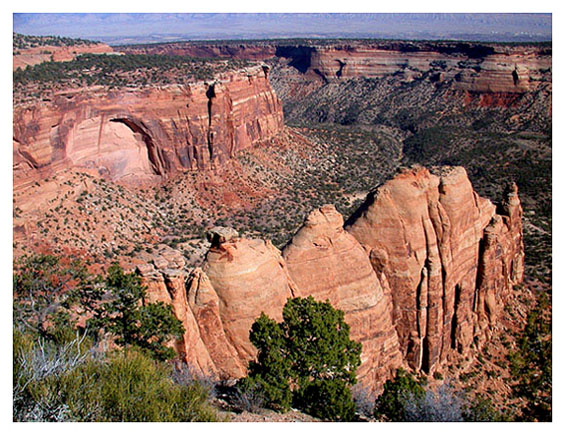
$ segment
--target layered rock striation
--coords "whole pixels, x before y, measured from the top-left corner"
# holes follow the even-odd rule
[[[313,41],[305,44],[289,45],[284,43],[262,42],[230,44],[198,43],[192,42],[123,47],[120,49],[127,53],[190,55],[190,56],[219,57],[227,56],[240,59],[263,60],[274,58],[287,59],[290,66],[307,75],[321,77],[328,82],[358,77],[379,78],[389,75],[396,75],[401,79],[409,81],[426,76],[438,83],[449,82],[454,89],[483,94],[519,94],[534,90],[543,82],[552,81],[546,77],[552,67],[551,47],[528,45],[511,46],[498,44],[441,41],[435,42],[413,41],[376,41],[353,41],[322,44]]]
[[[137,266],[137,271],[147,288],[148,302],[160,301],[172,305],[174,314],[182,323],[185,329],[184,337],[173,343],[180,357],[202,374],[214,375],[222,379],[243,377],[246,366],[239,357],[233,344],[228,340],[220,315],[220,303],[218,295],[206,275],[201,269],[197,268],[190,272],[185,269],[185,261],[181,254],[165,245],[161,245],[159,250],[150,257],[142,259],[143,263]]]
[[[288,298],[293,297],[296,289],[290,277],[279,250],[269,241],[241,238],[234,233],[227,237],[211,237],[212,245],[208,253],[203,268],[218,296],[221,316],[227,337],[236,349],[237,353],[244,365],[256,356],[256,350],[249,340],[249,332],[253,323],[262,312],[278,321],[282,321],[282,309]]]
[[[51,100],[27,107],[16,107],[14,111],[14,186],[69,167],[95,168],[101,174],[115,180],[158,180],[178,172],[189,170],[206,169],[220,166],[239,151],[270,139],[281,131],[283,124],[282,105],[269,84],[267,67],[259,66],[220,75],[212,82],[199,82],[185,86],[173,85],[167,87],[112,91],[81,90],[58,94]]]
[[[537,48],[525,48],[513,49],[492,45],[459,43],[451,44],[431,44],[392,43],[386,46],[375,44],[355,44],[316,48],[312,53],[308,69],[331,80],[359,77],[378,78],[394,74],[402,76],[406,80],[421,78],[427,73],[436,82],[452,82],[453,89],[481,93],[522,93],[534,90],[543,79],[543,75],[551,70],[552,62],[551,54]]]
[[[181,270],[184,264],[173,255],[161,253],[138,268],[154,298],[171,303],[187,330],[184,339],[176,345],[192,365],[225,378],[236,378],[244,375],[247,364],[257,354],[249,339],[249,328],[262,311],[279,322],[287,298],[312,296],[319,300],[329,300],[335,307],[344,311],[353,339],[362,343],[362,363],[358,373],[360,384],[377,391],[399,365],[429,372],[439,371],[452,352],[468,354],[488,340],[513,285],[521,282],[523,275],[522,211],[515,184],[498,207],[475,193],[464,169],[459,167],[441,168],[431,172],[421,166],[401,170],[396,177],[376,189],[344,228],[343,217],[330,204],[313,211],[282,253],[268,241],[245,239],[232,229],[214,228],[210,233],[211,246],[203,266],[192,271]]]

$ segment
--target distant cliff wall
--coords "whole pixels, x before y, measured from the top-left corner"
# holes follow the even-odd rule
[[[357,41],[320,44],[315,41],[302,44],[292,44],[248,41],[236,44],[218,43],[177,43],[119,48],[126,53],[185,55],[203,57],[229,57],[252,60],[264,60],[275,57],[284,58],[301,73],[320,76],[328,81],[359,77],[376,78],[394,74],[410,79],[429,73],[433,74],[432,79],[439,82],[452,81],[454,89],[480,93],[522,93],[534,90],[552,68],[552,47],[529,45],[514,45],[456,42],[383,41],[379,42]]]

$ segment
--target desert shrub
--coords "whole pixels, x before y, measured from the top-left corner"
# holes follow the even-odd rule
[[[208,399],[214,398],[216,394],[217,379],[211,373],[203,373],[192,366],[181,360],[173,362],[171,377],[174,383],[179,385],[186,386],[196,383],[200,385],[203,390],[207,392]]]
[[[119,353],[99,368],[99,378],[96,386],[102,409],[103,420],[110,421],[212,421],[217,419],[216,415],[206,402],[208,395],[206,389],[196,382],[185,385],[178,385],[173,382],[170,376],[170,366],[151,360],[147,355],[133,351],[123,353]]]
[[[97,280],[86,272],[86,267],[79,260],[62,259],[52,255],[39,254],[21,257],[15,262],[13,279],[14,313],[14,324],[17,328],[37,334],[46,339],[57,340],[56,333],[63,333],[62,327],[70,324],[71,319],[69,310],[77,301],[83,303],[83,310],[90,306],[86,301],[86,295],[92,295],[97,287]]]
[[[396,377],[385,382],[384,391],[377,400],[375,406],[375,417],[398,422],[402,421],[413,422],[459,422],[463,421],[476,422],[490,422],[511,421],[511,416],[497,410],[490,400],[478,395],[472,401],[467,394],[461,391],[457,391],[449,382],[445,382],[435,389],[427,388],[423,382],[418,380],[402,369],[398,369]]]
[[[395,378],[391,380],[387,380],[384,385],[384,391],[377,399],[375,403],[375,409],[374,414],[376,418],[385,418],[391,421],[405,421],[405,408],[407,400],[421,400],[425,395],[424,385],[403,369],[398,369]]]
[[[265,383],[258,379],[247,377],[238,382],[235,394],[232,403],[237,409],[254,413],[257,413],[268,404],[274,404],[273,397],[267,394],[265,388]]]
[[[453,131],[448,127],[441,127],[436,126],[420,131],[413,135],[408,137],[404,142],[403,152],[405,153],[408,158],[415,162],[421,163],[426,162],[434,158],[435,156],[440,155],[439,151],[443,148],[446,148],[449,143],[454,137]]]
[[[552,417],[552,347],[550,310],[549,299],[545,293],[541,293],[535,307],[528,314],[526,324],[518,339],[518,350],[509,353],[509,365],[512,376],[516,378],[517,382],[513,389],[515,394],[527,400],[522,412],[525,419],[536,421],[551,421]]]
[[[148,355],[135,351],[117,351],[106,359],[85,349],[83,335],[65,344],[58,344],[15,331],[14,336],[14,399],[13,416],[15,421],[214,421],[219,418],[207,402],[208,391],[199,382],[188,382],[182,386],[172,380],[172,367],[168,364],[152,360]]]
[[[76,334],[75,338],[65,343],[56,343],[37,336],[28,332],[24,333],[16,329],[14,333],[13,390],[13,415],[14,421],[73,421],[86,419],[93,416],[97,409],[94,403],[84,401],[82,393],[91,380],[88,376],[83,376],[81,371],[96,354],[89,351],[89,343],[85,336]]]
[[[361,386],[360,384],[356,384],[352,389],[353,400],[355,404],[356,412],[360,415],[367,417],[372,417],[373,415],[375,403],[375,398],[368,388]]]
[[[474,400],[467,404],[464,410],[463,415],[465,421],[474,422],[498,422],[511,421],[511,416],[497,410],[493,405],[491,400],[480,395],[477,395]]]
[[[292,403],[297,407],[325,419],[345,420],[353,417],[355,406],[349,388],[356,383],[356,371],[360,363],[361,345],[349,338],[349,326],[345,323],[343,312],[335,309],[327,302],[317,302],[312,297],[289,299],[283,309],[283,322],[277,323],[263,313],[252,326],[250,340],[258,350],[257,360],[250,363],[248,379],[240,382],[259,387],[264,392],[268,407],[285,411]]]
[[[464,421],[463,417],[463,413],[465,402],[464,396],[453,389],[449,383],[444,383],[435,390],[427,389],[423,395],[412,392],[408,394],[404,402],[404,421],[415,422],[459,422]]]

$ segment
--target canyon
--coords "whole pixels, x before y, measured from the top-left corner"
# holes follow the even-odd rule
[[[152,88],[109,90],[96,87],[59,92],[39,103],[18,105],[14,111],[14,177],[16,186],[69,167],[95,167],[112,179],[157,180],[180,172],[221,166],[238,152],[276,136],[283,127],[283,109],[280,97],[285,99],[291,118],[306,119],[316,113],[320,119],[328,119],[328,115],[313,107],[328,104],[315,98],[316,91],[328,83],[346,83],[353,78],[384,79],[391,76],[398,83],[427,82],[444,98],[488,106],[521,104],[520,99],[539,91],[551,99],[551,48],[533,46],[519,47],[465,43],[443,43],[399,42],[310,45],[287,45],[266,42],[239,44],[176,43],[147,46],[116,47],[120,54],[160,54],[189,56],[230,57],[270,63],[221,74],[213,80],[184,86],[174,85]],[[371,101],[357,101],[353,94],[347,120],[364,104],[366,113],[374,111]],[[88,45],[72,49],[104,53],[106,48]],[[268,78],[272,67],[276,76]]]
[[[430,375],[447,375],[454,361],[473,359],[501,330],[505,304],[538,264],[525,265],[525,237],[543,237],[547,205],[546,178],[532,161],[550,162],[551,88],[551,47],[448,42],[353,41],[320,43],[262,41],[239,43],[182,43],[113,47],[115,52],[245,59],[255,64],[186,85],[72,88],[36,102],[13,107],[14,235],[17,254],[42,247],[75,249],[103,264],[116,260],[140,275],[148,290],[148,300],[169,303],[186,330],[182,339],[171,343],[182,358],[199,372],[222,379],[242,378],[256,351],[249,341],[249,328],[262,311],[279,322],[287,298],[313,296],[343,310],[353,338],[363,344],[358,382],[374,394],[401,366]],[[64,234],[75,234],[77,239],[63,239]]]
[[[25,184],[70,167],[96,168],[112,180],[159,181],[180,172],[217,168],[246,148],[268,141],[280,133],[284,124],[281,98],[285,99],[288,115],[293,119],[307,119],[313,116],[329,121],[331,115],[316,107],[328,104],[315,95],[328,83],[347,84],[352,79],[384,79],[392,77],[398,83],[406,85],[415,82],[424,82],[443,98],[467,104],[490,106],[527,105],[520,100],[537,92],[545,93],[544,99],[551,98],[551,49],[537,46],[518,47],[472,43],[372,42],[351,42],[347,44],[303,45],[286,45],[267,41],[262,43],[230,44],[183,43],[117,47],[118,54],[160,54],[186,56],[230,57],[270,63],[217,75],[213,80],[181,85],[112,90],[101,87],[81,88],[58,92],[38,103],[17,105],[14,111],[14,186]],[[373,113],[373,100],[360,101],[352,94],[346,116],[349,121],[363,104],[367,113]],[[104,53],[104,47],[86,45],[72,49]],[[338,98],[347,98],[347,88],[334,91],[343,93]]]

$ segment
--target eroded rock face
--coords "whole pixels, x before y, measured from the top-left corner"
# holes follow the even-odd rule
[[[171,304],[175,314],[182,322],[186,331],[183,339],[174,344],[180,355],[197,370],[203,373],[213,374],[225,379],[241,377],[245,375],[248,363],[256,354],[256,350],[249,340],[249,333],[252,323],[263,313],[282,322],[282,308],[288,299],[295,294],[296,288],[289,276],[279,250],[268,241],[239,238],[236,231],[230,228],[216,227],[208,233],[213,242],[203,267],[188,271],[184,269],[185,263],[181,253],[161,244],[152,254],[141,254],[142,263],[136,267],[148,289],[148,302],[161,301]]]
[[[185,268],[185,260],[179,252],[165,245],[160,245],[153,254],[143,256],[142,263],[137,266],[137,273],[141,275],[143,284],[147,287],[147,303],[160,301],[172,305],[174,314],[182,323],[185,329],[182,339],[172,343],[181,357],[199,373],[215,376],[221,379],[238,378],[244,376],[246,367],[240,359],[231,343],[227,340],[219,311],[219,298],[205,273],[199,267],[189,273]]]
[[[480,246],[480,257],[478,269],[476,298],[474,302],[474,308],[477,314],[477,322],[475,326],[475,336],[480,340],[480,344],[484,344],[490,337],[490,333],[497,328],[497,321],[504,307],[504,303],[513,286],[522,282],[524,274],[524,248],[522,236],[522,208],[518,197],[517,186],[513,183],[507,191],[499,211],[500,215],[496,215],[485,229],[483,239]]]
[[[385,279],[383,285],[372,267],[367,253],[355,238],[343,230],[343,218],[332,205],[326,205],[310,214],[302,227],[282,252],[290,275],[297,287],[297,296],[306,297],[310,295],[321,301],[329,300],[334,307],[344,311],[346,322],[351,326],[351,338],[362,343],[361,365],[358,371],[358,378],[361,383],[371,388],[377,387],[381,379],[388,378],[394,369],[402,364],[397,335],[392,322],[392,303],[390,289]]]
[[[177,252],[165,246],[138,268],[149,288],[152,300],[162,300],[171,304],[188,331],[177,347],[187,361],[204,371],[211,371],[224,379],[244,376],[248,362],[255,357],[256,351],[249,340],[250,327],[262,312],[280,322],[287,298],[312,296],[344,311],[353,339],[362,343],[362,363],[358,373],[359,383],[373,391],[378,390],[397,367],[405,365],[429,372],[439,371],[451,352],[468,353],[488,340],[513,285],[521,282],[523,275],[522,211],[515,184],[498,207],[475,193],[464,169],[459,167],[445,167],[430,171],[421,167],[404,168],[395,178],[378,187],[344,229],[343,218],[331,204],[313,211],[282,253],[268,241],[241,238],[234,229],[219,227],[212,229],[209,235],[211,245],[204,266],[189,273],[184,270],[184,261]]]
[[[356,77],[381,77],[392,74],[401,74],[407,82],[417,78],[422,78],[424,73],[434,72],[434,81],[453,80],[454,89],[483,93],[523,93],[535,89],[544,71],[551,69],[551,56],[534,49],[511,49],[493,45],[455,43],[451,44],[410,44],[398,42],[388,44],[357,44],[316,48],[313,52],[310,69],[318,71],[329,79],[342,79]]]
[[[243,377],[246,372],[246,366],[243,361],[239,358],[235,348],[226,336],[220,313],[220,300],[208,277],[200,268],[196,268],[189,276],[188,281],[190,284],[187,288],[187,293],[188,303],[191,309],[197,322],[201,338],[205,345],[211,358],[214,362],[221,378],[236,378]]]
[[[288,298],[293,297],[295,293],[295,286],[290,278],[284,261],[278,249],[273,246],[271,242],[257,239],[233,238],[227,241],[211,247],[208,253],[203,268],[218,296],[220,314],[227,338],[232,343],[244,365],[256,355],[256,350],[249,340],[249,332],[253,323],[262,312],[278,321],[282,321],[282,309]]]
[[[28,107],[17,107],[14,111],[14,186],[68,167],[98,168],[99,173],[115,180],[156,180],[181,171],[210,168],[221,165],[239,151],[272,138],[283,128],[282,105],[270,86],[267,77],[268,69],[259,66],[220,75],[211,83],[200,82],[186,86],[174,85],[168,87],[104,92],[93,89],[58,94],[50,101]]]
[[[476,301],[480,293],[487,295],[487,288],[502,298],[504,293],[511,290],[511,284],[520,280],[519,272],[515,273],[516,281],[510,279],[509,270],[499,269],[500,274],[479,273],[480,265],[486,270],[490,270],[492,258],[486,258],[482,249],[489,232],[494,232],[500,240],[498,244],[508,246],[506,250],[497,252],[498,262],[515,264],[518,271],[523,263],[523,250],[519,247],[521,242],[521,228],[515,227],[516,237],[496,226],[496,221],[505,219],[496,213],[494,205],[474,192],[463,168],[444,168],[433,174],[425,168],[417,167],[405,170],[376,190],[347,228],[352,235],[370,250],[370,255],[374,268],[386,275],[392,291],[394,320],[404,358],[412,368],[432,371],[439,367],[451,348],[465,354],[470,350],[477,333],[477,318],[482,309]],[[519,214],[515,195],[512,213]],[[484,276],[479,283],[478,276]]]
[[[161,244],[157,253],[146,263],[137,266],[137,271],[141,276],[142,282],[147,288],[147,299],[149,303],[161,301],[172,306],[174,314],[183,324],[185,332],[182,338],[173,343],[179,355],[200,373],[214,375],[220,372],[211,357],[207,347],[199,333],[199,325],[189,304],[186,288],[186,273],[183,269],[185,263],[181,253]]]

